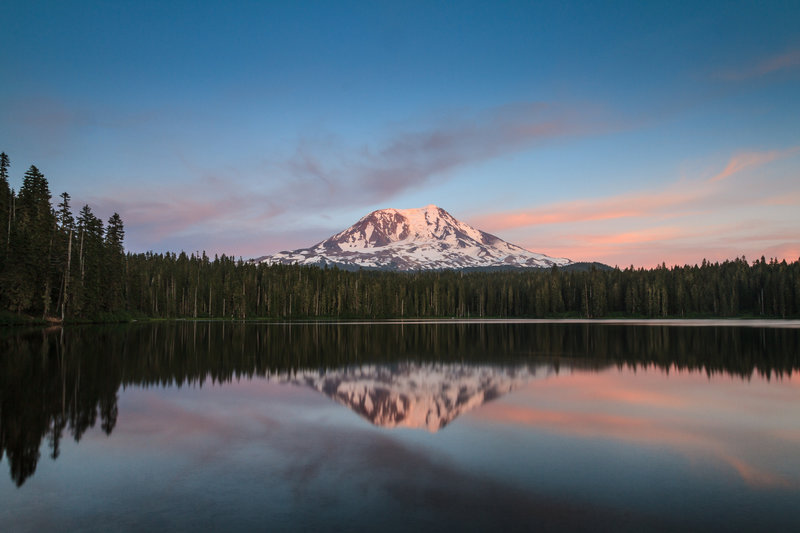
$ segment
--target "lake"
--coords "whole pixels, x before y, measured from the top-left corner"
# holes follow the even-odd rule
[[[698,323],[468,322],[444,321],[433,323],[291,323],[172,322],[0,331],[0,531],[270,530],[349,531],[468,530],[707,531],[800,530],[800,330],[797,323]]]

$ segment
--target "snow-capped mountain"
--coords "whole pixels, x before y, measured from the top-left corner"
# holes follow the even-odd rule
[[[310,248],[287,251],[258,258],[255,262],[310,265],[335,264],[345,267],[363,267],[410,271],[419,270],[503,267],[545,267],[569,265],[571,261],[565,258],[555,258],[527,250],[459,221],[444,210],[434,205],[416,209],[385,209],[372,212],[347,229]]]
[[[397,427],[418,428],[436,432],[461,414],[523,386],[537,376],[537,368],[528,366],[510,367],[403,363],[396,365],[374,365],[322,371],[303,371],[273,378],[284,382],[311,387],[352,410],[375,425],[388,428]],[[545,376],[548,372],[542,371],[538,375]]]

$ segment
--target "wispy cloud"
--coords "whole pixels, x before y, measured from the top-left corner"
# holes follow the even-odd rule
[[[311,142],[307,140],[298,143],[297,152],[281,164],[289,181],[276,193],[290,203],[328,205],[365,205],[384,201],[398,194],[424,185],[434,177],[446,179],[448,172],[465,165],[532,148],[538,145],[567,137],[607,131],[613,127],[596,110],[571,108],[547,103],[521,103],[494,108],[475,113],[465,113],[446,117],[426,128],[396,132],[382,143],[359,147],[338,146],[330,139],[325,139],[326,146],[317,152],[332,152],[337,155],[324,158],[316,154]]]
[[[720,172],[705,178],[685,179],[656,188],[595,199],[585,199],[540,206],[529,210],[491,212],[470,218],[470,222],[491,232],[512,232],[520,243],[541,252],[583,260],[596,260],[625,265],[635,262],[642,266],[652,266],[668,260],[675,264],[699,262],[702,258],[723,259],[744,254],[756,257],[769,252],[790,252],[798,249],[800,238],[795,230],[785,230],[800,223],[800,217],[784,208],[800,204],[796,193],[788,189],[784,195],[775,195],[781,189],[778,184],[768,184],[753,172],[772,162],[800,154],[800,146],[787,149],[764,151],[744,151],[733,155]],[[769,211],[770,207],[783,208],[785,212]],[[797,257],[781,255],[793,260]]]
[[[127,191],[120,195],[108,196],[96,196],[89,199],[90,204],[98,207],[100,212],[120,212],[126,225],[146,233],[155,240],[159,240],[170,235],[180,234],[201,225],[222,223],[239,213],[249,214],[252,209],[266,200],[262,195],[218,190],[214,187],[206,184],[200,191],[187,186],[185,190],[175,186],[156,191],[149,190],[143,193]]]
[[[387,201],[399,194],[425,185],[433,179],[447,179],[450,171],[469,164],[533,148],[539,145],[568,137],[606,131],[611,127],[596,110],[543,103],[521,103],[474,112],[465,112],[441,118],[424,128],[397,130],[382,141],[366,146],[350,146],[333,136],[298,140],[291,155],[274,157],[248,176],[239,171],[211,172],[195,168],[193,172],[207,177],[191,184],[155,186],[144,192],[140,189],[95,195],[90,201],[105,210],[120,212],[135,242],[166,242],[179,235],[194,241],[193,237],[226,228],[234,237],[241,231],[263,227],[274,219],[289,222],[290,218],[320,211],[320,207],[340,209],[368,206]],[[272,245],[263,252],[275,251]]]
[[[792,193],[785,194],[764,198],[761,202],[762,205],[780,206],[800,205],[800,191]]]
[[[153,123],[160,114],[153,111],[124,112],[100,104],[88,105],[70,102],[60,97],[44,93],[6,100],[0,108],[0,123],[14,124],[14,135],[20,144],[35,147],[38,151],[46,153],[65,153],[87,132],[94,132],[99,129],[123,132]]]
[[[551,204],[526,211],[500,212],[488,213],[472,219],[478,227],[486,226],[499,230],[539,225],[611,220],[615,219],[662,215],[667,215],[671,218],[680,213],[693,213],[707,206],[712,197],[718,197],[719,187],[713,184],[745,170],[752,170],[776,160],[789,157],[800,153],[800,146],[784,150],[774,150],[763,152],[750,151],[733,155],[722,171],[706,180],[698,179],[691,182],[684,181],[676,182],[654,190],[626,193],[598,199],[585,199]],[[741,197],[728,199],[728,201],[742,201]],[[750,202],[749,196],[745,201]]]
[[[278,230],[268,221],[283,210],[275,205],[276,199],[270,195],[214,179],[206,179],[194,185],[164,187],[157,191],[128,190],[113,196],[108,195],[77,199],[76,204],[89,203],[98,216],[105,218],[113,212],[121,213],[126,227],[126,246],[130,251],[163,250],[206,251],[210,253],[222,253],[253,257],[274,251],[295,248],[298,242],[308,244],[318,241],[330,235],[330,228],[312,227],[283,227]]]
[[[792,156],[800,152],[800,147],[795,147],[785,150],[774,150],[763,152],[744,152],[733,156],[723,170],[709,180],[713,182],[722,180],[742,171],[747,169],[759,167],[776,160]]]
[[[732,81],[737,81],[759,77],[776,72],[800,67],[800,49],[794,49],[780,54],[767,57],[753,64],[737,69],[724,70],[717,73],[716,77],[722,79]]]
[[[707,189],[701,190],[680,191],[675,187],[670,190],[661,190],[656,193],[650,192],[631,193],[593,200],[588,199],[556,203],[528,211],[494,212],[471,218],[476,227],[485,227],[494,231],[499,231],[523,227],[564,224],[568,223],[602,221],[640,217],[657,213],[694,209],[708,194]]]

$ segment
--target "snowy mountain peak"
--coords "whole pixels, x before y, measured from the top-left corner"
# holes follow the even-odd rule
[[[426,241],[447,240],[455,242],[458,237],[481,241],[486,240],[479,231],[458,221],[444,210],[434,205],[430,205],[419,209],[386,209],[374,211],[361,219],[351,227],[335,235],[325,242],[333,241],[343,250],[378,248],[400,242],[408,242],[421,243]]]
[[[442,208],[432,204],[421,208],[411,209],[384,209],[373,211],[345,230],[312,247],[258,258],[257,262],[292,264],[336,264],[347,267],[367,267],[400,270],[420,270],[507,266],[518,267],[546,267],[570,264],[568,259],[550,257],[524,249],[459,221]]]

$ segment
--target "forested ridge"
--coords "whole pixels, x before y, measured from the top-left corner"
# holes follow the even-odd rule
[[[6,315],[73,320],[109,320],[133,317],[178,318],[276,319],[490,317],[745,317],[800,317],[800,259],[791,262],[761,259],[751,262],[743,257],[719,263],[667,268],[564,271],[559,269],[488,272],[437,271],[408,273],[276,265],[259,265],[224,255],[212,259],[204,253],[125,253],[123,220],[115,213],[104,226],[87,204],[74,216],[67,192],[54,208],[46,177],[33,165],[25,173],[18,193],[10,188],[8,174],[10,160],[2,153],[0,181],[0,219],[5,227],[0,244],[0,307]]]

